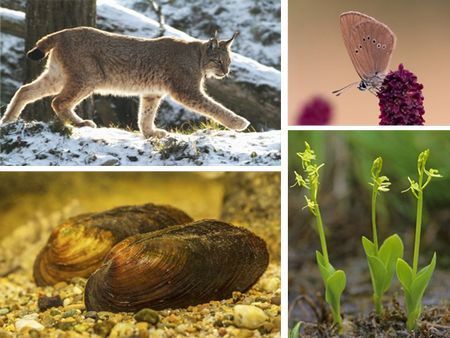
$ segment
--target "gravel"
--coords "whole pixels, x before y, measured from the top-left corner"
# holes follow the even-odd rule
[[[62,282],[50,287],[37,287],[32,278],[32,265],[38,251],[44,244],[51,230],[65,215],[59,214],[36,220],[18,228],[0,244],[0,337],[30,336],[35,337],[88,337],[93,335],[115,337],[168,337],[187,336],[210,337],[280,337],[281,313],[280,304],[280,266],[272,262],[259,282],[246,293],[234,292],[232,298],[189,307],[185,309],[168,309],[160,311],[147,310],[142,313],[118,313],[86,311],[83,301],[83,295],[86,279],[76,277],[69,282]],[[63,301],[54,307],[39,310],[38,301],[42,297],[58,297]]]

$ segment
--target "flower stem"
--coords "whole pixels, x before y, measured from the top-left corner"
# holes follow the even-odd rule
[[[382,312],[382,308],[381,297],[378,297],[375,293],[374,296],[374,300],[376,312],[379,316]]]
[[[372,199],[372,225],[373,237],[373,241],[376,251],[377,253],[378,251],[378,239],[377,235],[376,216],[376,202],[378,191],[378,187],[375,183],[373,186]]]
[[[418,184],[419,188],[418,194],[417,213],[416,218],[415,241],[414,245],[413,268],[413,276],[416,276],[417,271],[418,267],[419,255],[420,242],[421,230],[422,217],[423,201],[423,191],[422,187],[423,179],[423,172],[419,172],[419,180]]]
[[[327,249],[325,233],[323,227],[322,219],[319,206],[316,203],[316,212],[317,230],[319,234],[322,251],[323,257],[328,266],[329,260],[328,253]]]

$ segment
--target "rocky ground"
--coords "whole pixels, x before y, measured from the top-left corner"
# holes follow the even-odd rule
[[[57,123],[49,125],[41,122],[26,122],[21,121],[0,127],[0,165],[83,165],[106,166],[131,165],[280,165],[281,152],[280,137],[280,131],[274,131],[255,133],[238,133],[233,131],[202,129],[189,134],[172,133],[164,139],[154,139],[146,140],[139,133],[113,128],[92,128],[88,127],[78,128],[67,127]]]
[[[238,292],[234,293],[232,298],[220,301],[216,301],[183,309],[156,311],[148,310],[134,313],[86,312],[83,300],[83,293],[86,280],[80,278],[74,279],[68,283],[62,282],[50,287],[37,287],[33,281],[31,271],[34,258],[45,242],[51,229],[70,213],[69,209],[47,217],[38,217],[32,222],[18,228],[0,244],[0,337],[172,337],[279,337],[281,316],[280,303],[280,266],[272,263],[261,279],[251,290],[244,294]]]

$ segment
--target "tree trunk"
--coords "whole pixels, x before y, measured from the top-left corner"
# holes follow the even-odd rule
[[[271,260],[275,261],[279,261],[280,257],[280,240],[281,236],[280,229],[280,212],[281,208],[280,173],[252,172],[243,173],[239,172],[235,173],[227,173],[227,180],[225,186],[221,219],[236,225],[246,227],[254,232],[266,241],[271,256]]]
[[[26,6],[26,33],[25,46],[26,52],[33,48],[37,40],[50,33],[67,28],[82,26],[90,26],[95,27],[96,19],[96,0],[28,0]],[[52,98],[47,98],[29,105],[25,111],[24,117],[30,119],[35,119],[47,121],[54,119],[56,116],[53,112],[50,104]],[[42,72],[47,59],[38,62],[27,59],[26,64],[25,79],[25,83],[29,83],[33,80]],[[84,118],[92,119],[93,111],[93,100],[91,96],[83,102],[77,109],[77,113]]]

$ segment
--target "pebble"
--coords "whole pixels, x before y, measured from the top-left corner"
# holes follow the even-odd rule
[[[72,292],[76,295],[79,295],[83,293],[83,291],[77,286],[75,286],[72,291],[74,291]]]
[[[44,329],[44,326],[40,323],[37,321],[33,319],[23,319],[25,318],[16,320],[15,325],[15,327],[17,332],[21,331],[24,327],[28,327],[39,331]]]
[[[79,313],[80,313],[80,311],[76,309],[71,309],[67,311],[62,314],[62,317],[65,318],[72,317]]]
[[[65,282],[59,282],[57,283],[52,287],[56,290],[60,290],[66,287],[67,287],[68,284]]]
[[[237,327],[251,329],[256,329],[264,324],[268,320],[268,316],[266,315],[264,311],[257,307],[250,305],[236,305],[234,308],[234,322]]]
[[[65,298],[63,302],[64,307],[65,307],[69,305],[72,303],[72,299],[70,298]]]
[[[146,322],[155,325],[159,322],[159,317],[158,312],[155,311],[151,309],[146,308],[141,310],[134,315],[134,319],[139,322]]]
[[[98,315],[97,312],[93,311],[89,311],[85,313],[84,316],[86,318],[90,318],[96,320],[98,319]]]
[[[61,330],[66,331],[71,330],[73,327],[73,323],[65,322],[60,322],[56,324],[56,327]]]
[[[148,330],[149,325],[148,324],[147,322],[139,322],[135,325],[136,327],[139,331],[144,331]]]
[[[110,333],[109,338],[129,337],[133,336],[135,330],[134,325],[133,325],[129,323],[117,323],[112,329]]]
[[[269,292],[273,292],[277,291],[280,287],[280,279],[277,277],[272,277],[264,279],[261,283],[261,287],[264,291]]]
[[[82,310],[85,309],[85,304],[81,303],[77,303],[75,304],[71,304],[66,307],[67,310],[74,309]]]
[[[105,322],[97,323],[94,326],[94,333],[95,333],[100,336],[104,337],[108,336],[114,326],[114,323],[110,321],[103,321]]]
[[[271,298],[270,301],[272,304],[277,305],[281,305],[281,297],[279,296],[275,296]]]
[[[5,315],[9,313],[10,312],[9,308],[0,308],[0,315]]]
[[[55,296],[50,296],[52,297],[44,296],[40,296],[38,299],[38,307],[40,311],[45,311],[50,308],[58,307],[63,306],[62,298],[58,295]]]

